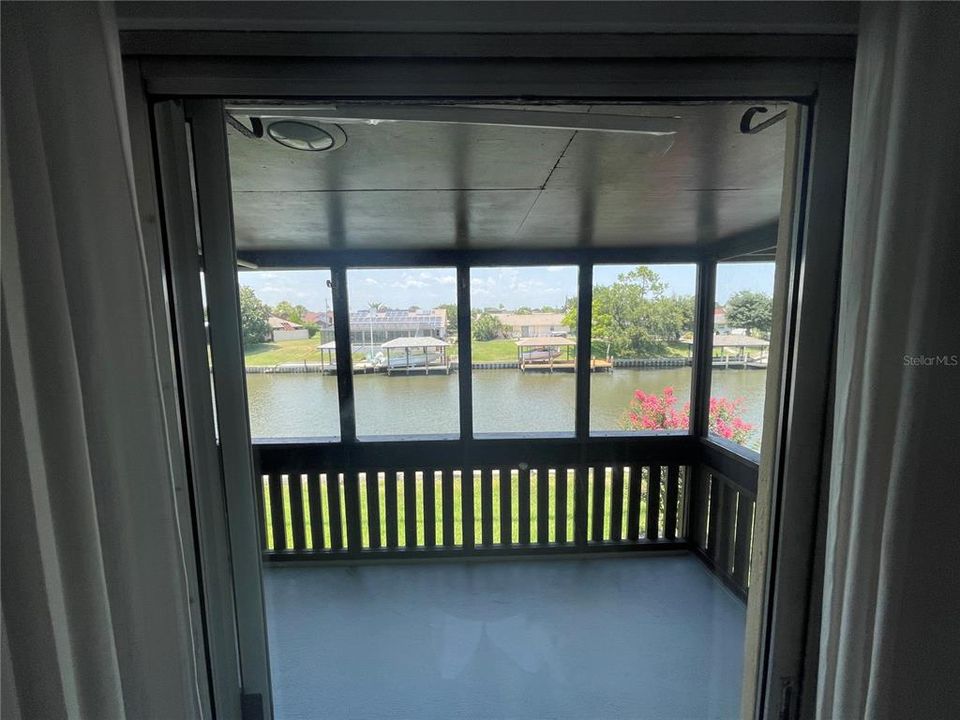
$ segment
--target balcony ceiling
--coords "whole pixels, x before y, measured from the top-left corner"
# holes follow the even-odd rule
[[[265,250],[372,249],[635,247],[689,247],[733,239],[747,232],[767,233],[774,245],[781,193],[786,123],[779,123],[753,136],[739,133],[739,120],[749,104],[564,106],[557,111],[683,118],[669,150],[661,139],[648,135],[502,126],[399,122],[376,124],[344,124],[347,144],[328,153],[290,150],[268,139],[250,139],[228,126],[237,245],[241,253]],[[768,105],[768,118],[786,106]]]

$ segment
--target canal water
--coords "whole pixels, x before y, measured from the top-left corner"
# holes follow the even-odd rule
[[[473,372],[474,422],[476,433],[501,433],[574,432],[575,380],[573,373],[522,373],[516,370],[478,370]],[[362,436],[458,433],[458,380],[455,372],[450,375],[417,376],[355,375],[354,382],[358,435]],[[252,437],[257,438],[334,437],[339,434],[336,377],[317,374],[250,374],[246,376]],[[622,430],[621,422],[635,390],[661,394],[666,387],[673,387],[678,409],[690,399],[691,371],[690,367],[653,369],[618,368],[611,372],[591,375],[591,431]],[[742,417],[755,427],[746,444],[757,449],[759,445],[766,371],[751,369],[714,370],[711,396],[743,400]]]

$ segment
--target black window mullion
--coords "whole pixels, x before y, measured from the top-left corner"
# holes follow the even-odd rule
[[[576,364],[576,384],[575,429],[576,438],[582,443],[589,438],[590,392],[591,326],[592,322],[593,266],[589,263],[581,263],[579,267],[578,286],[578,298]]]
[[[470,266],[465,263],[457,264],[457,314],[459,403],[460,439],[469,443],[473,436],[472,371],[472,356],[470,318]]]
[[[702,437],[707,436],[709,420],[708,416],[712,366],[712,347],[714,312],[716,289],[716,263],[712,261],[702,261],[697,264],[696,314],[693,359],[693,372],[691,396],[691,416],[690,420],[691,434]]]
[[[349,307],[345,266],[335,265],[330,267],[333,303],[335,350],[336,359],[341,443],[352,443],[356,442],[356,425],[349,318]]]

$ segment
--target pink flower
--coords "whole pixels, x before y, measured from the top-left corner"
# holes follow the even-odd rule
[[[665,387],[661,395],[636,390],[620,424],[627,429],[658,430],[685,430],[689,428],[690,414],[690,402],[686,403],[678,410],[674,387]],[[740,417],[742,412],[743,398],[732,399],[716,397],[709,400],[709,426],[712,433],[726,439],[739,443],[745,442],[754,428]]]

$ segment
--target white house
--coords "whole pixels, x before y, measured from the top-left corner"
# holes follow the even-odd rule
[[[496,313],[492,315],[498,319],[504,328],[504,335],[512,338],[535,337],[544,337],[566,335],[570,329],[563,323],[564,315],[560,313],[528,313],[524,314],[502,313]]]
[[[309,338],[309,333],[307,329],[301,325],[272,315],[268,320],[271,330],[272,338],[274,342],[305,339]]]

